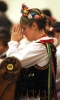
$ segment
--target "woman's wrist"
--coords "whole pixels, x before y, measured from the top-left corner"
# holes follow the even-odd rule
[[[18,46],[18,42],[13,40],[12,40],[8,42],[8,46],[14,46],[12,45],[17,46]]]

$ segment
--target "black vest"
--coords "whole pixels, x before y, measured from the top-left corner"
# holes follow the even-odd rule
[[[39,97],[40,97],[41,100],[48,100],[48,72],[49,64],[48,64],[42,68],[39,66],[35,65],[28,68],[22,68],[22,69],[18,78],[18,80],[16,86],[15,95],[15,99],[13,100],[20,100],[20,97],[25,97],[23,98],[27,97],[29,98],[36,97],[34,98]],[[52,87],[52,94],[53,96],[53,92],[54,88],[53,89],[54,85],[54,81],[53,83],[54,80],[52,76],[52,84],[53,82]],[[52,52],[54,57],[53,56],[53,60],[55,60],[56,61],[54,48]],[[56,70],[56,64],[54,65],[55,67],[55,72]],[[53,47],[52,45],[51,48]]]

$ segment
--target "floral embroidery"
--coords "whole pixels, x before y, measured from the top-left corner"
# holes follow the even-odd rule
[[[22,7],[21,12],[23,16],[27,16],[29,20],[30,19],[33,19],[31,18],[37,19],[41,19],[45,17],[45,16],[42,12],[39,16],[36,12],[33,12],[29,13],[29,11],[28,7],[24,4],[22,4]]]
[[[50,27],[49,31],[53,31],[53,27]]]
[[[58,27],[55,28],[51,27],[50,27],[49,31],[57,32],[60,31],[60,28]]]
[[[28,16],[28,19],[32,19],[32,15],[30,13]]]
[[[23,2],[21,11],[22,15],[27,16],[28,16],[28,8]]]

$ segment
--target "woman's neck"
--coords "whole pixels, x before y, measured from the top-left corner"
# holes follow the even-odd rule
[[[35,35],[35,40],[39,39],[48,35],[43,31],[45,30],[42,30],[38,31]]]

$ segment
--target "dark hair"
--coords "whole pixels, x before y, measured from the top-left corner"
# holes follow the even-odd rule
[[[10,21],[6,15],[4,13],[0,13],[0,27],[6,27],[9,31],[12,25],[11,21]]]
[[[0,1],[0,26],[5,27],[10,31],[11,25],[12,27],[12,22],[10,21],[5,13],[7,11],[8,7],[7,5],[4,1]]]
[[[45,30],[46,34],[50,37],[54,37],[54,32],[53,31]]]
[[[54,23],[53,23],[49,26],[57,29],[55,30],[58,32],[60,32],[60,22],[56,22]]]
[[[24,16],[23,13],[20,19],[20,25],[25,25],[23,24],[30,26],[31,26],[33,22],[36,22],[38,26],[39,30],[45,28],[47,19],[46,15],[44,14],[44,18],[43,16],[40,20],[40,18],[35,19],[34,20],[35,15],[38,15],[41,16],[39,15],[43,14],[43,12],[40,10],[36,8],[33,8],[28,10],[28,14],[30,14],[32,15],[32,17],[33,18],[29,19],[28,16]],[[34,15],[33,16],[32,14],[32,13],[36,14]]]
[[[51,10],[47,8],[48,9],[43,9],[42,11],[45,15],[49,16],[48,20],[49,20],[48,24],[50,25],[55,22],[56,22],[56,19],[52,17],[52,14]]]
[[[0,27],[0,40],[3,44],[4,46],[8,46],[7,42],[8,43],[10,41],[11,35],[7,29],[8,28],[2,27]]]
[[[48,16],[51,17],[52,15],[51,11],[49,10],[51,9],[43,9],[42,12]]]
[[[0,11],[5,12],[6,12],[8,8],[7,4],[3,1],[0,1]]]
[[[50,30],[46,30],[46,32],[48,35],[49,36],[55,37],[54,36],[54,32],[56,32],[60,33],[60,22],[54,22],[56,23],[52,23],[50,26],[51,29],[52,27],[52,30],[48,29]]]

